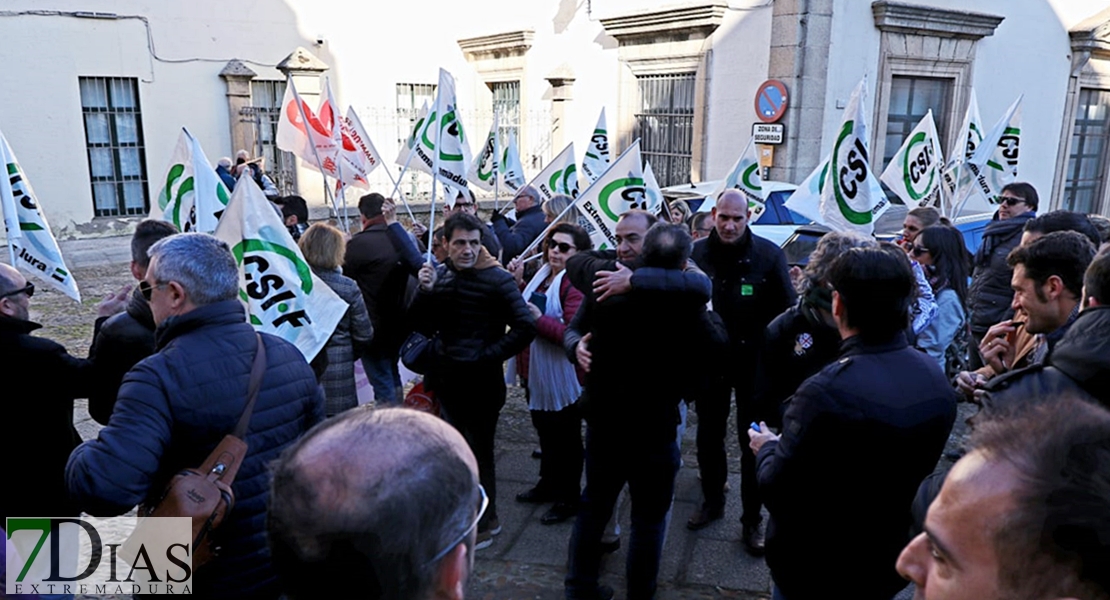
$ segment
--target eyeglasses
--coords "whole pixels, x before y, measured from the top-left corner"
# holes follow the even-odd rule
[[[1000,201],[1010,207],[1015,206],[1019,204],[1023,204],[1027,201],[1025,199],[1013,196],[1000,196]]]
[[[0,294],[0,298],[4,298],[21,294],[26,294],[28,298],[32,297],[35,291],[35,285],[29,281],[25,287],[2,294]]]
[[[480,484],[478,488],[480,495],[479,504],[476,516],[471,524],[453,541],[431,559],[428,564],[436,563],[443,558],[467,538],[468,535],[477,527],[480,520],[489,506],[489,499],[486,492]]]
[[[919,256],[923,254],[928,254],[932,252],[923,246],[915,245],[911,247],[910,252],[914,257]]]
[[[151,302],[152,293],[154,288],[166,286],[168,282],[157,282],[153,285],[142,279],[139,284],[140,293],[147,302]]]
[[[577,250],[577,247],[563,242],[558,242],[548,241],[547,246],[548,250],[557,248],[561,253],[567,253],[573,250]]]

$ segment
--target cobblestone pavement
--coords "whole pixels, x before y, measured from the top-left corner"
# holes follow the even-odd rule
[[[497,436],[497,466],[500,518],[503,530],[491,547],[478,552],[468,594],[472,599],[561,599],[571,522],[544,527],[538,519],[548,507],[515,503],[514,496],[536,483],[539,462],[530,457],[538,442],[520,388],[512,387],[499,424]],[[677,477],[675,500],[661,567],[659,597],[664,600],[711,598],[736,598],[748,600],[770,597],[770,574],[764,562],[744,554],[740,544],[739,455],[734,418],[729,425],[729,495],[725,518],[698,532],[689,532],[683,524],[701,500],[694,446],[697,424],[692,410],[682,444],[683,465]],[[62,342],[76,356],[86,356],[98,299],[132,281],[126,267],[128,238],[109,238],[90,241],[63,242],[62,246],[81,288],[84,300],[79,306],[60,294],[48,290],[36,295],[32,304],[32,319],[46,324],[40,335]],[[624,596],[624,548],[604,560],[602,581],[616,587],[618,597]],[[95,436],[99,426],[88,416],[84,399],[78,402],[75,417],[79,432],[87,439]],[[962,406],[958,429],[950,443],[950,451],[963,439],[959,428],[971,409]],[[628,505],[620,511],[625,548],[627,547]],[[911,586],[899,598],[911,596]]]

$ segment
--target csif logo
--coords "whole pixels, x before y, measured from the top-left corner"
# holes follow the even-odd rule
[[[848,222],[858,225],[865,225],[872,221],[872,211],[868,209],[861,211],[855,210],[850,204],[859,194],[866,182],[868,170],[868,154],[862,140],[853,134],[855,121],[851,120],[845,122],[833,150],[831,169],[834,176],[833,191],[839,210]]]
[[[304,309],[305,299],[314,290],[310,267],[296,252],[282,245],[259,239],[244,239],[232,248],[232,253],[243,270],[245,281],[244,289],[240,290],[240,296],[248,305],[251,325],[265,325],[275,328],[287,324],[297,329],[313,322]]]
[[[605,185],[599,192],[598,203],[603,213],[615,223],[621,215],[629,210],[636,209],[647,210],[649,199],[646,192],[645,183],[642,177],[625,177],[613,181]]]
[[[933,149],[932,140],[928,138],[924,132],[918,132],[910,139],[908,147],[903,159],[903,183],[908,193],[914,201],[919,201],[933,191],[935,175]]]
[[[154,518],[119,517],[103,519],[88,517],[77,518],[37,517],[33,518],[9,517],[6,521],[6,591],[14,594],[192,594],[192,520],[186,517]]]

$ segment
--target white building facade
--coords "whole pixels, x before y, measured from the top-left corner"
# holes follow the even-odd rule
[[[798,183],[828,151],[851,89],[866,74],[872,119],[872,167],[877,173],[926,110],[933,109],[945,151],[949,151],[974,88],[985,124],[991,125],[1018,95],[1024,94],[1019,179],[1033,183],[1047,206],[1110,214],[1110,4],[1104,0],[979,0],[970,13],[962,0],[901,2],[853,0],[709,0],[663,4],[639,0],[572,0],[452,2],[435,0],[360,5],[332,0],[257,0],[231,4],[202,0],[186,3],[127,0],[8,0],[0,11],[0,39],[5,39],[5,85],[0,86],[0,123],[59,238],[124,233],[150,211],[181,126],[198,138],[212,162],[241,148],[266,157],[266,168],[284,189],[323,207],[323,179],[273,148],[273,120],[289,73],[311,106],[318,100],[320,75],[327,75],[341,104],[355,107],[379,151],[390,164],[422,101],[432,99],[440,66],[455,75],[464,125],[475,149],[498,111],[502,134],[517,136],[526,172],[533,174],[571,141],[580,159],[602,108],[606,111],[614,155],[636,139],[663,186],[723,177],[751,136],[756,90],[767,78],[783,81],[788,92],[784,143],[775,147],[770,178]],[[418,197],[429,187],[427,175],[406,175],[401,190]],[[390,174],[379,168],[372,177],[372,190],[391,193]]]

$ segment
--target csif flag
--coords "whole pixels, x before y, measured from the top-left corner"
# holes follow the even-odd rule
[[[417,113],[412,130],[400,148],[397,156],[394,162],[396,165],[403,166],[407,164],[418,170],[431,174],[431,169],[418,161],[413,162],[408,160],[410,156],[418,135],[423,128],[430,109],[426,99],[421,108]]]
[[[667,222],[670,222],[670,215],[664,215],[668,207],[664,201],[664,197],[661,189],[651,167],[650,162],[645,161],[643,173],[646,200],[644,209],[654,214],[663,215]]]
[[[239,180],[215,235],[229,245],[239,267],[240,287],[239,295],[246,307],[249,322],[259,331],[275,335],[296,346],[310,362],[324,346],[349,306],[320,279],[313,273],[284,224],[254,181],[246,176]]]
[[[862,78],[853,91],[837,134],[830,158],[828,176],[825,187],[821,190],[820,211],[824,225],[839,231],[854,231],[868,236],[873,232],[874,222],[889,206],[889,202],[880,189],[877,194],[870,184],[871,172],[869,158],[867,120],[864,109],[866,92],[866,78]]]
[[[581,221],[588,224],[587,230],[596,249],[601,250],[616,248],[615,231],[616,224],[622,214],[632,209],[651,210],[643,174],[639,140],[636,140],[597,180],[577,196],[574,205],[582,217]]]
[[[989,211],[999,203],[998,197],[1001,193],[1001,188],[1016,180],[1017,175],[1022,115],[1021,109],[1022,95],[1017,98],[1002,117],[984,137],[972,156],[966,161],[964,166],[968,172],[971,182],[960,190],[960,195],[956,199],[956,205],[965,208],[971,204]]]
[[[908,205],[921,207],[938,205],[941,188],[940,166],[943,159],[931,108],[910,134],[891,160],[879,179]]]
[[[765,210],[765,205],[759,161],[754,136],[750,140],[722,183],[720,187],[712,194],[713,203],[726,189],[738,189],[747,200],[749,212],[749,222],[755,223]]]
[[[605,111],[603,107],[582,161],[582,171],[588,182],[593,183],[608,167],[610,163],[609,143],[605,115]]]
[[[198,141],[186,129],[182,128],[156,202],[152,205],[149,218],[168,221],[184,232],[213,233],[229,200],[229,192],[208,161]]]
[[[79,302],[81,298],[75,281],[63,258],[59,247],[42,212],[37,198],[4,135],[0,131],[0,159],[6,170],[0,181],[0,200],[7,229],[7,239],[16,261],[13,266]]]
[[[820,207],[822,193],[828,183],[830,156],[826,155],[819,164],[795,190],[784,204],[789,209],[819,224],[825,224],[825,220],[821,214]],[[880,182],[869,170],[867,180],[873,197],[882,197],[883,192]]]
[[[961,168],[963,163],[972,157],[983,139],[983,127],[975,91],[972,88],[965,117],[953,146],[943,173],[944,181],[950,195],[956,191],[958,181],[961,187],[971,180],[966,175],[966,170]]]
[[[556,195],[564,195],[574,198],[579,194],[578,184],[577,169],[575,160],[573,143],[571,143],[550,162],[530,183],[539,193],[542,201],[549,200]]]
[[[468,172],[468,180],[480,188],[487,191],[493,191],[499,174],[500,151],[498,137],[498,115],[495,113],[491,128],[478,155],[474,160]]]
[[[472,160],[469,144],[461,122],[458,117],[454,77],[444,69],[440,69],[436,99],[429,114],[418,131],[411,150],[413,154],[412,163],[416,163],[420,169],[433,174],[439,181],[457,190],[468,188],[467,176]]]
[[[526,182],[515,135],[511,130],[508,136],[508,141],[504,150],[500,167],[500,184],[515,194]]]

